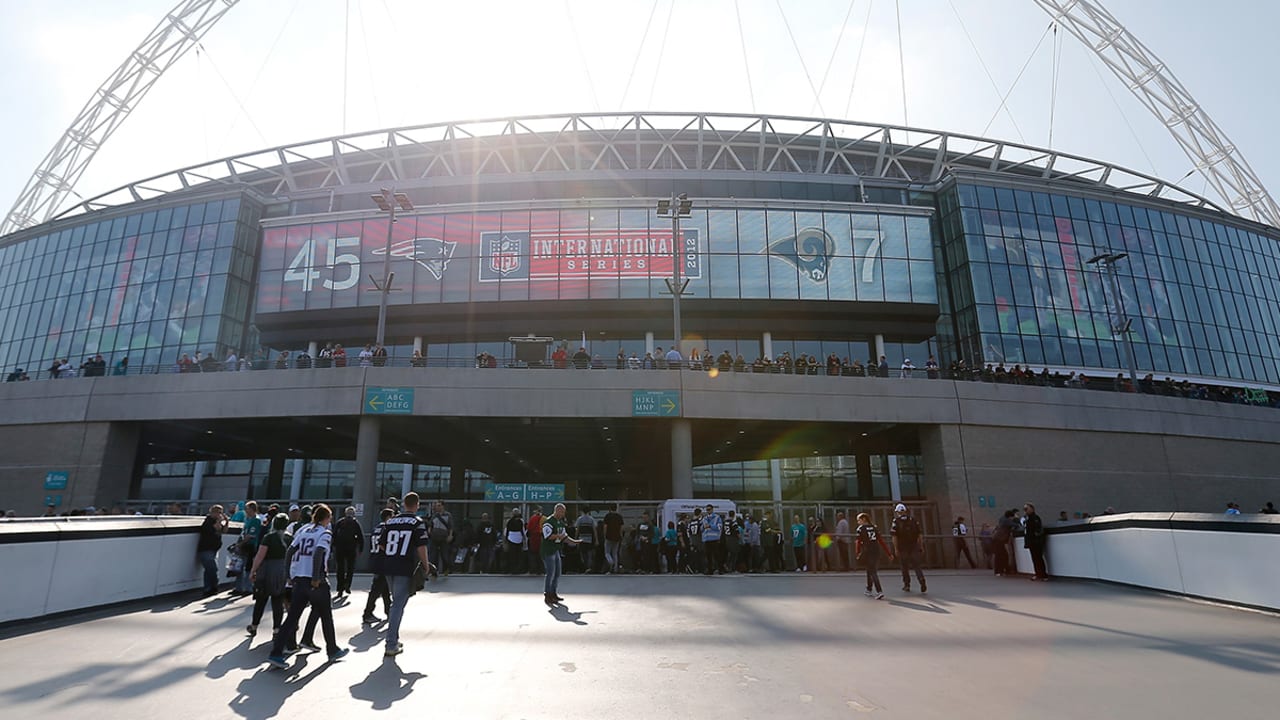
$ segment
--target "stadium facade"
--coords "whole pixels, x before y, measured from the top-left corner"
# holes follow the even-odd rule
[[[1257,458],[1212,481],[1224,484],[1141,504],[1180,470],[1165,449],[1125,490],[1060,486],[1059,479],[1110,471],[1104,465],[1063,463],[1059,476],[1029,457],[1021,481],[1014,462],[997,482],[1003,505],[1048,493],[1064,507],[1091,510],[1129,498],[1133,509],[1189,509],[1208,498],[1275,491],[1271,408],[1228,408],[1159,390],[1164,379],[1212,387],[1215,397],[1272,405],[1280,386],[1280,231],[1231,214],[1177,185],[1098,161],[1016,144],[933,131],[808,118],[656,113],[548,116],[422,126],[281,147],[151,177],[85,202],[51,222],[0,238],[0,359],[33,383],[7,383],[10,441],[66,421],[48,417],[36,391],[60,359],[75,367],[100,352],[107,366],[55,394],[89,393],[81,424],[100,433],[103,449],[77,461],[95,480],[65,498],[96,502],[186,497],[196,474],[207,497],[371,497],[407,486],[441,496],[479,499],[490,481],[567,482],[569,498],[596,501],[683,495],[751,500],[858,501],[904,496],[972,510],[989,495],[957,484],[984,466],[981,448],[946,454],[973,420],[892,422],[888,416],[919,399],[919,387],[876,388],[877,403],[838,414],[806,410],[812,399],[888,381],[854,376],[884,356],[895,382],[909,357],[916,381],[950,386],[953,365],[1084,374],[1094,387],[1123,388],[1129,339],[1142,392],[1105,397],[1105,404],[1127,420],[1057,428],[1036,443],[1126,443],[1128,435],[1221,437],[1205,457]],[[317,411],[313,430],[347,423],[350,441],[307,443],[288,428],[304,401],[282,395],[278,409],[184,411],[97,423],[92,414],[118,387],[137,403],[144,382],[173,389],[182,355],[238,356],[250,368],[338,372],[318,356],[335,343],[348,349],[346,373],[360,373],[364,387],[421,384],[410,415],[433,418],[430,433],[456,432],[475,452],[413,438],[429,428],[405,429],[361,459],[357,439],[370,432],[361,409]],[[669,382],[684,406],[673,420],[641,421],[630,404],[577,417],[561,408],[439,410],[422,391],[447,376],[474,375],[481,354],[534,389],[555,382],[515,361],[518,336],[550,339],[536,346],[551,373],[554,350],[584,351],[611,372],[600,392],[647,390]],[[697,349],[733,358],[734,395],[700,419],[690,394],[714,378],[646,374],[644,358],[674,344],[670,280],[676,262],[688,284],[681,298],[682,354]],[[1026,388],[989,383],[1006,417],[976,425],[1024,431],[1043,392],[1084,414],[1104,396],[1029,382]],[[3,503],[29,509],[53,493],[37,485],[45,470],[68,462],[37,454],[0,468]],[[387,361],[362,370],[357,353],[374,339],[384,265],[395,274],[387,320]],[[759,370],[758,359],[816,357],[815,377]],[[677,232],[654,204],[679,193],[693,201]],[[1145,413],[1179,413],[1187,406],[1188,426],[1176,431],[1141,427]],[[370,198],[385,187],[408,196],[394,225]],[[239,425],[258,437],[247,445],[218,444],[226,428]],[[742,404],[764,403],[778,387],[785,411],[738,412]],[[259,382],[252,373],[191,382],[227,384]],[[517,449],[518,461],[485,455],[485,444]],[[1116,257],[1114,279],[1099,270],[1099,256]],[[1031,393],[1024,404],[1006,402],[1005,391]],[[933,381],[923,368],[931,357],[942,369]],[[296,393],[318,392],[308,379]]]

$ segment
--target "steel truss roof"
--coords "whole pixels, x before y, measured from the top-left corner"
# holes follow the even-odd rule
[[[394,184],[403,187],[466,179],[547,174],[548,179],[639,173],[655,177],[682,172],[790,176],[795,179],[821,175],[851,183],[871,181],[923,186],[937,184],[954,171],[977,171],[1133,193],[1222,211],[1213,201],[1177,185],[1134,170],[1054,150],[961,134],[891,125],[791,116],[655,112],[548,115],[438,123],[345,135],[237,155],[164,173],[120,187],[71,207],[58,217],[136,202],[188,189],[221,185],[248,187],[269,198],[298,199],[349,187],[356,191],[371,186]]]

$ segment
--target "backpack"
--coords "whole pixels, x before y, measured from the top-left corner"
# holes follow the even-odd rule
[[[899,542],[905,545],[910,545],[915,543],[919,540],[921,533],[921,529],[919,524],[914,517],[909,516],[898,518],[895,522],[894,530]]]

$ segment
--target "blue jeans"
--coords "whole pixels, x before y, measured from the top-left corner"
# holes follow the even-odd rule
[[[557,587],[562,571],[562,558],[558,551],[554,554],[542,557],[545,571],[544,590],[544,594],[550,596],[555,596],[557,591]]]
[[[407,602],[411,594],[412,586],[412,576],[388,575],[386,579],[390,588],[391,598],[391,606],[388,615],[388,622],[386,634],[386,647],[391,650],[399,644],[399,630]]]
[[[202,565],[204,573],[203,578],[203,590],[207,593],[213,593],[217,591],[218,585],[217,551],[201,551],[197,553],[198,562]]]

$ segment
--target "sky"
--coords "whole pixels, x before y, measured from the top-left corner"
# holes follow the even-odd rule
[[[545,113],[660,110],[810,115],[947,130],[1043,146],[1102,160],[1177,182],[1194,168],[1167,131],[1081,43],[1064,31],[1050,32],[1049,17],[1028,0],[545,0],[240,0],[192,51],[171,67],[100,151],[74,190],[85,199],[152,175],[238,153],[341,134],[442,121]],[[55,4],[0,0],[0,137],[0,209],[7,212],[34,170],[96,90],[179,0],[62,0]],[[1280,112],[1274,30],[1280,23],[1280,4],[1241,0],[1106,0],[1104,5],[1174,73],[1247,159],[1274,197],[1280,194],[1280,155],[1272,128]],[[1211,192],[1198,174],[1182,183],[1193,192]]]

